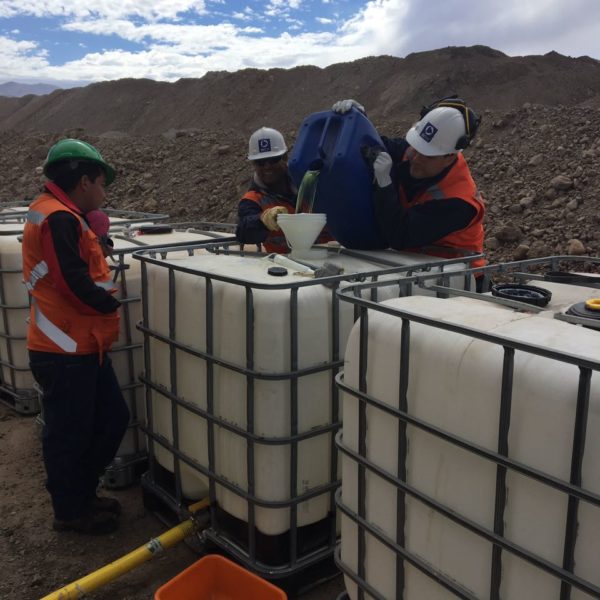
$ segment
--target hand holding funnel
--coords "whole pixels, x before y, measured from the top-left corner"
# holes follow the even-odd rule
[[[296,214],[281,214],[277,215],[277,223],[285,235],[288,246],[292,249],[291,257],[298,259],[307,259],[315,257],[315,251],[311,250],[311,247],[326,224],[326,214],[304,213]]]

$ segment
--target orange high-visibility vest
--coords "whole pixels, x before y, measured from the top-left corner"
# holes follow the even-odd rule
[[[58,211],[68,212],[76,217],[80,224],[81,234],[79,248],[81,257],[88,265],[90,277],[96,285],[110,292],[116,291],[107,263],[98,240],[81,215],[48,193],[43,193],[30,205],[24,230],[22,248],[24,282],[31,296],[30,324],[28,330],[27,345],[30,350],[56,353],[79,354],[102,353],[110,349],[111,344],[119,338],[119,312],[107,314],[85,314],[58,290],[52,280],[42,247],[42,225],[51,214]]]
[[[249,200],[254,202],[259,205],[261,209],[261,213],[270,208],[277,206],[283,206],[291,212],[296,209],[290,203],[276,197],[253,190],[248,190],[240,200]],[[286,242],[285,236],[280,229],[275,231],[269,231],[266,239],[262,243],[268,253],[288,253],[290,250]]]
[[[461,153],[458,153],[456,162],[442,180],[419,193],[409,202],[401,184],[399,188],[399,197],[403,208],[407,210],[414,206],[434,200],[441,200],[449,198],[458,198],[466,202],[475,208],[477,212],[473,219],[465,228],[453,232],[434,242],[435,249],[423,249],[428,254],[450,258],[460,256],[461,253],[453,252],[454,249],[479,253],[483,253],[484,234],[483,221],[485,214],[485,206],[484,201],[472,177],[466,161]],[[484,266],[487,262],[484,258],[471,261],[471,267],[477,267]],[[403,160],[407,160],[406,153]]]

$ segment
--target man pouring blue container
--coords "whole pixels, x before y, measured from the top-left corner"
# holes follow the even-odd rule
[[[294,214],[298,205],[297,198],[298,190],[292,179],[288,170],[288,149],[283,135],[273,128],[261,127],[250,135],[247,158],[253,166],[254,172],[247,191],[243,195],[238,206],[238,222],[235,235],[241,244],[261,244],[268,253],[288,253],[290,248],[278,222],[278,215]],[[318,242],[323,243],[330,241],[331,237],[325,229],[318,238]],[[300,203],[301,212],[307,212],[311,209],[304,203]]]
[[[308,168],[321,169],[315,211],[327,212],[327,220],[332,233],[340,243],[351,248],[372,249],[389,247],[399,250],[412,250],[450,258],[468,253],[483,253],[485,205],[461,152],[470,145],[481,120],[464,101],[455,97],[447,97],[423,108],[418,122],[411,127],[404,138],[392,139],[380,136],[366,117],[363,106],[352,99],[335,102],[331,111],[311,115],[304,122],[290,162],[290,171],[294,179],[301,178]],[[482,258],[472,261],[473,268],[486,263]]]

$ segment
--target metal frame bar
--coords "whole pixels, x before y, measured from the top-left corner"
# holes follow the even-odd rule
[[[21,372],[25,373],[30,371],[29,365],[21,366],[15,364],[13,353],[13,343],[24,343],[27,336],[11,334],[9,311],[29,309],[29,303],[21,305],[11,305],[6,303],[5,299],[4,278],[5,274],[22,274],[22,269],[12,269],[2,268],[0,255],[0,307],[4,329],[0,336],[6,342],[6,359],[0,359],[0,365],[9,370],[9,382],[0,377],[0,401],[22,414],[34,414],[40,411],[39,394],[32,382],[32,387],[24,388],[19,386],[16,381],[16,373]],[[9,212],[0,212],[0,224],[15,224],[15,230],[0,230],[0,236],[20,236],[23,232],[24,225],[31,200],[0,202],[0,210],[8,208],[22,209]],[[115,217],[122,216],[129,219],[122,224],[145,221],[151,219],[160,221],[168,218],[167,214],[157,214],[108,208],[104,211]],[[130,383],[122,389],[129,389]],[[133,376],[130,381],[136,381]],[[129,338],[126,345],[130,344]]]
[[[301,554],[298,547],[298,505],[318,496],[328,495],[332,515],[335,507],[335,491],[339,486],[335,434],[341,426],[339,419],[339,397],[335,379],[343,364],[339,344],[340,322],[340,303],[336,290],[342,282],[370,280],[374,282],[384,275],[411,275],[418,271],[439,268],[438,280],[447,266],[466,263],[464,257],[451,260],[436,258],[422,265],[403,265],[342,249],[339,253],[365,258],[378,265],[372,271],[355,274],[346,274],[313,280],[269,284],[247,281],[242,278],[223,275],[192,267],[167,261],[174,248],[142,248],[132,255],[142,262],[145,286],[143,296],[143,322],[137,326],[143,333],[146,352],[145,375],[141,378],[146,387],[148,426],[143,429],[149,438],[150,470],[149,480],[158,487],[153,457],[157,444],[174,455],[176,463],[181,461],[209,480],[209,497],[215,504],[217,484],[247,501],[248,510],[247,529],[247,546],[220,528],[214,505],[211,512],[211,526],[205,534],[218,546],[233,553],[239,561],[255,570],[263,569],[271,577],[286,576],[299,571],[311,563],[331,555],[336,541],[335,519],[332,519],[327,543],[314,553]],[[202,278],[206,285],[204,301],[207,321],[205,352],[175,340],[173,327],[166,336],[153,329],[149,322],[148,305],[147,270],[150,266],[168,269],[170,282],[174,272],[189,274]],[[285,290],[289,294],[290,316],[290,362],[288,368],[277,372],[260,372],[255,369],[254,324],[254,294],[256,290]],[[299,368],[299,342],[298,299],[301,288],[324,283],[331,287],[331,329],[333,341],[328,362],[305,368]],[[148,349],[152,339],[165,344],[171,353],[183,351],[205,362],[207,370],[207,406],[206,411],[178,396],[173,387],[169,390],[155,383]],[[215,356],[213,344],[214,330],[212,324],[214,302],[211,295],[216,281],[240,287],[245,299],[245,329],[241,343],[245,345],[245,363],[239,364]],[[169,399],[174,415],[179,406],[201,417],[208,423],[208,468],[182,452],[176,434],[171,443],[156,432],[151,406],[153,393]],[[282,437],[258,436],[254,428],[255,383],[260,380],[289,381],[290,399],[290,434]],[[288,508],[290,514],[289,559],[283,566],[263,565],[257,556],[256,507],[267,508]],[[266,445],[290,448],[289,483],[290,498],[282,501],[265,500],[257,497],[255,487],[256,445]],[[322,372],[331,372],[331,423],[302,433],[298,432],[299,396],[299,382],[301,378]],[[214,393],[213,370],[216,365],[246,378],[246,421],[245,428],[226,421],[214,413]],[[331,482],[305,491],[297,489],[299,442],[318,436],[329,436]],[[218,474],[215,468],[214,427],[223,428],[243,438],[246,444],[247,489],[240,488]],[[231,244],[216,243],[205,247],[209,252],[244,256],[248,253],[234,249]],[[182,499],[178,490],[174,493],[161,488],[160,497],[170,497],[169,506],[180,515]],[[168,311],[172,310],[176,297],[170,295]],[[193,254],[194,245],[189,245],[188,254]],[[376,289],[370,296],[377,299]],[[403,285],[396,283],[400,292]]]
[[[2,267],[2,256],[0,256],[0,309],[2,316],[3,332],[0,333],[0,337],[6,345],[6,359],[0,359],[0,367],[8,369],[10,381],[5,381],[0,371],[0,401],[22,414],[35,414],[39,409],[39,404],[37,398],[37,393],[33,387],[24,389],[17,386],[16,376],[18,372],[29,372],[29,366],[19,366],[15,364],[13,349],[13,343],[24,343],[27,337],[23,335],[15,335],[11,333],[11,326],[9,316],[9,311],[18,310],[29,310],[29,304],[17,305],[11,305],[7,303],[4,279],[6,275],[13,275],[22,273],[22,269],[6,268]]]
[[[499,600],[502,571],[502,553],[508,552],[559,579],[561,583],[561,600],[569,600],[572,588],[576,588],[595,597],[600,597],[600,586],[574,574],[574,558],[577,539],[577,514],[581,501],[600,508],[600,495],[581,487],[592,373],[600,371],[600,361],[590,360],[530,343],[513,341],[503,336],[436,320],[385,304],[379,304],[364,297],[371,288],[394,284],[388,280],[371,284],[361,283],[337,291],[340,300],[352,304],[361,314],[359,342],[358,388],[348,386],[341,373],[336,379],[339,389],[358,400],[358,451],[354,451],[344,444],[342,430],[336,436],[337,449],[357,466],[358,477],[357,512],[352,511],[343,501],[340,492],[336,497],[338,507],[358,528],[358,569],[352,569],[342,561],[340,553],[336,554],[336,564],[357,584],[361,600],[366,592],[378,599],[381,595],[367,583],[365,571],[365,535],[373,536],[397,554],[396,588],[398,600],[403,599],[403,564],[407,561],[459,598],[475,598],[438,570],[405,549],[403,534],[406,520],[404,498],[408,495],[467,530],[492,543],[492,558],[490,566],[490,599]],[[446,431],[409,414],[406,398],[408,386],[411,321],[501,346],[504,352],[500,398],[497,452],[492,451]],[[580,369],[571,458],[571,472],[569,482],[509,458],[508,448],[515,355],[516,351],[568,364]],[[406,429],[409,425],[497,465],[493,530],[488,529],[461,515],[408,484],[406,474]],[[564,538],[562,565],[554,564],[504,537],[504,514],[507,499],[506,478],[509,469],[569,496]],[[402,320],[399,408],[395,408],[376,399],[368,394],[366,382],[368,347],[368,317],[370,310],[390,315]],[[399,422],[398,473],[389,473],[367,458],[365,417],[367,408],[383,412]],[[388,537],[365,519],[366,488],[365,474],[368,470],[397,488],[397,527],[395,540]],[[599,265],[600,260],[586,257],[552,257],[548,258],[487,267],[488,273],[504,273],[523,268],[525,262],[530,266],[549,265],[554,269],[560,261],[578,258]],[[441,285],[426,285],[434,278],[427,273],[404,282],[423,286],[445,296],[473,294]],[[479,299],[496,302],[495,297],[475,296]],[[522,309],[521,303],[508,302],[508,306]],[[481,269],[469,269],[466,273],[473,273]]]
[[[114,218],[123,218],[125,221],[114,225],[125,225],[133,223],[138,223],[150,221],[165,221],[169,219],[169,215],[165,213],[152,213],[107,207],[102,209],[105,213]],[[12,208],[23,209],[9,212],[0,212],[0,223],[7,222],[23,223],[25,222],[29,206],[34,199],[29,200],[9,202],[0,202],[0,210],[7,208]],[[0,235],[16,235],[23,232],[21,230],[13,232],[1,232]]]
[[[0,366],[9,370],[9,381],[3,379],[0,373],[0,402],[22,414],[34,414],[40,411],[39,393],[32,384],[31,388],[22,387],[16,383],[16,373],[30,373],[29,365],[17,365],[14,360],[13,344],[25,344],[27,336],[11,334],[9,311],[29,309],[29,304],[13,305],[6,303],[4,274],[22,274],[22,269],[2,268],[2,259],[0,255],[0,309],[4,331],[0,333],[0,339],[4,339],[6,344],[6,359],[0,359]],[[112,348],[111,353],[127,351],[127,360],[128,380],[121,385],[122,392],[129,395],[131,414],[129,429],[136,428],[140,417],[137,413],[136,390],[141,387],[134,365],[133,351],[142,348],[142,344],[133,345],[132,340],[133,323],[131,317],[131,305],[142,301],[140,296],[128,297],[125,255],[131,255],[138,249],[164,248],[166,244],[142,245],[134,238],[116,233],[113,237],[130,242],[131,246],[115,250],[112,257],[118,262],[114,267],[114,281],[119,282],[122,292],[122,312],[125,323],[125,341],[120,345]],[[165,214],[156,214],[116,209],[105,209],[108,215],[130,217],[122,226],[150,220],[163,221],[169,217]],[[0,203],[0,209],[8,207],[24,208],[22,212],[0,213],[0,223],[6,222],[25,223],[29,202],[16,201],[11,203]],[[197,233],[207,235],[211,233],[201,227],[217,227],[228,232],[232,230],[233,224],[198,221],[170,224],[174,229],[185,226]],[[235,243],[235,237],[231,235],[197,242],[199,246],[203,244],[214,244],[216,240],[223,245]],[[135,462],[141,450],[139,435],[134,437],[134,450],[130,458]],[[17,229],[0,231],[0,236],[17,236],[22,234],[23,230],[22,226]],[[190,241],[167,245],[170,248],[189,248]]]

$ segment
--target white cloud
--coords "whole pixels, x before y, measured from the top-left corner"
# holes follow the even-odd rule
[[[37,44],[35,42],[25,41],[21,41],[21,42],[13,40],[4,36],[0,36],[0,54],[6,58],[13,58],[16,56],[23,54],[28,53],[37,48]]]
[[[231,17],[237,20],[249,22],[250,21],[260,21],[264,22],[266,20],[265,16],[261,13],[254,11],[251,7],[247,6],[241,11],[236,11],[230,15]],[[211,16],[215,16],[216,13],[212,13]],[[222,15],[225,17],[228,15]]]
[[[47,56],[47,51],[38,47],[37,43],[30,41],[16,41],[4,36],[0,36],[0,56],[2,56],[2,61],[0,61],[0,79],[8,80],[13,79],[21,79],[26,76],[26,72],[41,73],[48,67]]]
[[[600,3],[596,0],[540,0],[523,5],[521,0],[490,0],[478,3],[454,0],[429,5],[415,0],[369,0],[354,15],[343,14],[343,4],[336,4],[335,19],[310,13],[309,5],[297,0],[270,0],[262,14],[249,7],[223,16],[220,24],[203,24],[200,18],[181,20],[192,12],[199,14],[207,9],[204,0],[159,0],[155,2],[136,0],[99,0],[90,8],[61,0],[0,0],[0,17],[20,15],[59,15],[64,30],[89,35],[110,35],[142,46],[139,51],[126,51],[115,47],[99,52],[91,52],[79,59],[60,65],[49,65],[47,52],[35,41],[17,41],[8,35],[0,38],[0,79],[79,79],[83,81],[135,77],[173,80],[182,77],[199,77],[209,70],[235,70],[247,67],[270,68],[311,64],[324,67],[335,62],[348,61],[365,56],[385,54],[404,56],[408,53],[453,45],[486,44],[510,54],[539,54],[553,49],[564,54],[600,56],[600,38],[597,25],[600,21]],[[280,34],[267,33],[261,26],[270,15],[286,23],[287,32]],[[321,31],[307,32],[301,19],[307,18],[326,27]],[[222,0],[206,0],[207,4],[217,4]],[[329,26],[333,23],[339,24],[335,30]]]
[[[401,46],[403,53],[426,50],[449,45],[467,45],[482,44],[496,48],[510,55],[529,54],[542,54],[553,49],[563,54],[578,55],[589,53],[600,57],[599,29],[600,15],[600,3],[595,0],[539,0],[528,2],[517,0],[487,0],[483,2],[468,2],[464,0],[446,0],[427,11],[422,2],[411,1],[402,23],[403,30],[408,32],[408,43]]]
[[[348,48],[343,54],[334,44],[336,37],[332,34],[301,34],[293,36],[287,33],[274,38],[263,37],[251,38],[241,34],[227,38],[222,29],[214,32],[210,43],[197,41],[193,44],[191,39],[182,40],[179,46],[171,44],[151,44],[147,50],[139,52],[129,52],[118,50],[90,53],[81,59],[58,66],[35,64],[22,59],[19,74],[22,79],[35,77],[54,80],[72,79],[75,72],[82,81],[115,79],[125,77],[143,77],[172,80],[182,77],[199,77],[209,70],[234,70],[247,67],[263,68],[290,67],[306,64],[315,64],[323,66],[342,60],[350,54],[355,56],[359,53],[357,48]],[[7,76],[0,71],[0,77]]]
[[[127,41],[140,43],[144,42],[151,47],[156,46],[174,53],[181,53],[185,55],[204,54],[236,44],[239,37],[243,38],[245,33],[261,31],[253,27],[249,32],[247,28],[241,29],[230,23],[223,23],[216,25],[181,25],[156,23],[138,26],[129,21],[119,20],[108,22],[99,20],[69,23],[64,29],[90,34],[107,35],[113,34]]]
[[[296,10],[300,8],[302,0],[270,0],[265,9],[264,14],[275,17],[277,16],[289,14],[290,10]]]
[[[412,0],[371,0],[355,15],[340,27],[341,38],[348,44],[358,44],[365,48],[371,48],[367,55],[389,54],[402,55],[402,48],[406,46],[410,36],[403,23],[410,9]]]
[[[116,19],[128,17],[138,17],[149,20],[174,19],[179,15],[186,12],[201,14],[205,13],[205,4],[203,0],[96,0],[92,3],[76,2],[64,2],[64,0],[1,0],[0,5],[0,17],[11,17],[27,15],[37,17],[51,17],[55,16],[64,17],[86,18],[90,17]]]

